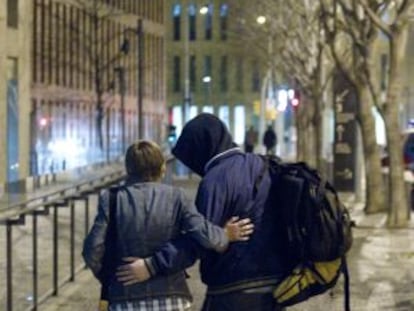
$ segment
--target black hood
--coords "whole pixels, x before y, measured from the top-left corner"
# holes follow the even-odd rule
[[[191,120],[185,125],[179,138],[178,139],[176,144],[172,151],[173,155],[188,167],[200,176],[204,176],[204,168],[207,162],[216,155],[236,146],[225,124],[218,118],[212,114],[202,113]]]

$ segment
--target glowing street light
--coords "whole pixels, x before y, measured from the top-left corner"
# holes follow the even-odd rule
[[[201,7],[199,11],[200,13],[200,14],[204,15],[208,13],[209,9],[207,5],[205,5]]]
[[[256,20],[258,24],[262,24],[261,25],[265,23],[266,23],[266,17],[264,16],[258,16]]]
[[[210,83],[211,81],[211,77],[209,76],[204,76],[202,79],[203,82],[206,83]]]

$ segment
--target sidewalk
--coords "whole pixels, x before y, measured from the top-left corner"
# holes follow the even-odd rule
[[[387,215],[383,214],[365,216],[362,210],[362,205],[349,202],[353,219],[356,221],[357,226],[354,231],[354,243],[348,258],[351,280],[351,299],[352,311],[414,311],[414,222],[412,220],[408,229],[386,229],[383,225]],[[98,300],[99,286],[89,271],[85,270],[78,275],[76,281],[62,288],[58,297],[51,298],[38,309],[47,311],[95,310]],[[288,311],[343,311],[343,281],[341,278],[336,287],[329,293],[313,298],[308,301],[289,308]],[[189,284],[195,300],[193,310],[200,310],[205,288],[199,279],[197,264],[189,270],[190,275]],[[198,179],[194,178],[193,180],[179,180],[179,185],[183,187],[190,196],[194,196]]]

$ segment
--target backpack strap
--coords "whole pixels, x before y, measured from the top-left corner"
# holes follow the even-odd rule
[[[262,168],[259,173],[259,174],[256,178],[253,189],[253,197],[254,199],[256,195],[260,184],[266,172],[270,167],[269,161],[274,161],[275,163],[282,164],[282,159],[279,157],[275,155],[259,155],[259,156],[263,161],[264,164]]]
[[[347,263],[346,258],[344,255],[342,258],[342,269],[344,276],[344,305],[345,311],[351,311],[350,300],[350,280],[349,271]]]
[[[265,174],[269,167],[268,159],[266,156],[260,155],[259,155],[261,159],[262,157],[263,162],[263,166],[255,180],[253,187],[253,198],[255,198],[258,191],[259,186]]]

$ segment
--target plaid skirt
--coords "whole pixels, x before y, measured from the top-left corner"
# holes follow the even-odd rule
[[[154,299],[136,300],[114,303],[110,304],[109,311],[186,311],[190,310],[191,306],[191,302],[185,298],[174,296],[169,297]]]

